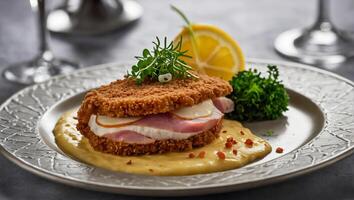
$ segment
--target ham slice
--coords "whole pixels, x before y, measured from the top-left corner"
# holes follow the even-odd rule
[[[213,127],[222,119],[223,115],[220,111],[215,109],[211,116],[189,120],[182,119],[175,116],[169,113],[158,114],[145,117],[138,121],[133,124],[134,125],[149,127],[167,130],[180,133],[202,132],[207,130]]]
[[[127,131],[138,133],[146,137],[151,138],[156,140],[173,139],[186,139],[192,136],[210,129],[215,126],[222,120],[223,114],[219,110],[215,108],[211,116],[190,120],[185,120],[168,113],[148,116],[134,123],[125,126],[115,127],[102,127],[96,123],[96,116],[92,115],[89,122],[89,127],[93,133],[99,136],[108,136],[112,139],[112,134],[118,135]],[[122,140],[118,136],[114,136],[120,140]]]
[[[216,98],[212,100],[215,107],[216,107],[223,113],[228,113],[233,111],[234,109],[234,103],[231,99],[224,97],[218,97],[220,98]]]
[[[123,130],[116,133],[106,134],[103,136],[111,139],[114,141],[119,141],[132,144],[147,144],[155,142],[155,140],[144,136],[136,132],[127,130]]]
[[[211,115],[206,117],[202,117],[194,119],[182,119],[171,113],[165,113],[146,116],[139,120],[125,126],[117,127],[103,127],[96,124],[96,116],[92,114],[89,124],[92,131],[97,135],[107,137],[113,140],[134,144],[147,144],[155,142],[156,140],[173,139],[179,140],[180,139],[185,139],[208,130],[217,125],[223,119],[223,113],[231,112],[234,107],[232,100],[223,97],[219,98],[213,99],[213,103],[215,107]]]

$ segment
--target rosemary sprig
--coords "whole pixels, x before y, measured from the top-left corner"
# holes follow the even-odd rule
[[[179,58],[184,57],[191,57],[186,55],[186,51],[181,51],[182,37],[175,46],[173,42],[167,43],[167,39],[165,36],[163,43],[163,45],[158,37],[156,37],[157,42],[153,42],[154,46],[152,51],[145,49],[143,51],[142,56],[138,56],[134,57],[138,60],[137,64],[133,65],[130,74],[128,71],[128,77],[131,77],[135,79],[137,84],[141,84],[145,80],[150,80],[162,82],[167,82],[174,78],[199,78],[189,71],[192,70],[192,67],[188,65],[182,60]]]

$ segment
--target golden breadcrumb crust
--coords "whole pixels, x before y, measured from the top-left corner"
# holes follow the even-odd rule
[[[87,123],[91,114],[95,114],[113,117],[134,116],[140,116],[161,113],[169,112],[181,107],[192,106],[208,99],[224,96],[232,92],[232,88],[228,82],[218,78],[205,75],[198,75],[200,79],[177,79],[167,83],[151,82],[146,82],[141,85],[137,85],[133,79],[129,78],[115,81],[111,83],[92,90],[87,93],[78,113],[79,122]]]
[[[186,151],[190,150],[194,148],[201,147],[212,142],[212,141],[218,137],[222,126],[222,120],[220,120],[219,123],[212,128],[204,132],[182,140],[175,140],[171,139],[165,140],[156,140],[155,142],[148,144],[131,144],[118,141],[114,141],[106,137],[101,137],[94,134],[87,125],[79,124],[77,126],[78,130],[88,139],[91,146],[97,151],[123,156],[147,155],[156,154],[160,154],[170,152],[179,152]]]

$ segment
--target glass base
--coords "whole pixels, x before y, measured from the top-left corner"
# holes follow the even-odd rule
[[[30,61],[19,63],[14,64],[10,66],[3,71],[3,76],[9,81],[27,85],[31,84],[36,83],[42,82],[56,75],[63,74],[67,74],[71,72],[79,67],[78,65],[68,61],[58,59],[54,59],[50,61],[45,60],[38,57],[37,59]]]
[[[49,13],[47,21],[47,27],[51,32],[65,34],[92,35],[105,33],[122,27],[136,21],[142,17],[143,9],[137,2],[130,0],[121,0],[112,5],[106,1],[69,1],[66,6],[57,9]],[[80,2],[76,7],[78,8],[73,9],[71,4]]]
[[[354,49],[353,42],[349,39],[340,34],[332,29],[328,30],[314,29],[308,30],[294,29],[285,32],[279,35],[276,39],[274,45],[275,49],[279,54],[288,58],[294,60],[304,63],[319,66],[336,66],[346,61],[350,57],[354,56]]]

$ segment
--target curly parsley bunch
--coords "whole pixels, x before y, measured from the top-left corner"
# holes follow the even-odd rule
[[[255,69],[240,72],[231,79],[230,83],[233,88],[233,92],[227,97],[234,101],[235,105],[235,110],[227,115],[228,118],[243,121],[273,120],[281,117],[283,112],[287,110],[289,99],[289,97],[283,84],[278,80],[279,72],[276,66],[268,65],[268,77],[262,77],[260,72]]]

